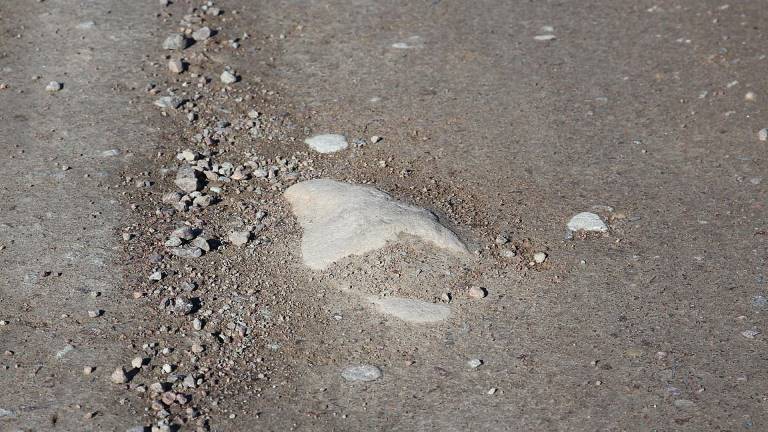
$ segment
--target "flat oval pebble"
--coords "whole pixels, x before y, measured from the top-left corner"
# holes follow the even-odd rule
[[[351,366],[344,369],[341,374],[344,379],[348,381],[360,381],[367,382],[377,380],[382,376],[382,372],[378,367],[371,365],[357,365],[355,366]]]
[[[331,153],[343,150],[347,148],[348,144],[345,136],[337,134],[322,134],[320,135],[316,135],[306,139],[304,142],[312,149],[320,153]]]
[[[582,212],[573,216],[567,224],[567,228],[571,231],[580,231],[603,232],[607,231],[608,229],[606,225],[597,214],[589,212]]]
[[[385,314],[390,315],[407,322],[418,323],[429,323],[442,321],[448,318],[450,314],[450,308],[444,305],[431,303],[422,301],[395,297],[380,299],[375,297],[370,299],[375,304],[378,311]]]

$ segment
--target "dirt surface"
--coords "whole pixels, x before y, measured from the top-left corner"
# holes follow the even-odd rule
[[[137,426],[155,430],[765,430],[768,426],[765,361],[766,299],[766,142],[759,139],[767,96],[765,10],[761,2],[662,1],[526,2],[221,1],[214,4],[103,1],[98,4],[48,0],[0,4],[0,143],[7,156],[0,165],[0,264],[0,389],[0,430],[125,430]],[[470,247],[470,257],[456,257],[409,237],[361,257],[346,257],[321,272],[306,268],[300,257],[301,229],[282,193],[289,185],[316,177],[370,184],[403,201],[430,209]],[[452,313],[444,323],[416,325],[377,313],[368,298],[394,296],[449,305]],[[312,152],[302,141],[314,133],[344,133],[350,148],[330,155]],[[567,220],[583,210],[596,213],[609,225],[607,233],[567,233]],[[166,36],[207,26],[213,35],[182,50],[161,49]],[[379,367],[383,376],[370,382],[347,382],[341,371],[359,363]],[[194,194],[175,180],[194,170]],[[118,366],[129,372],[126,383],[113,383],[110,376]],[[178,98],[178,108],[154,105],[163,95]],[[183,58],[183,73],[171,73],[166,63]],[[51,80],[64,82],[60,92],[44,90]],[[470,287],[483,287],[488,296],[470,297]],[[222,83],[223,71],[231,71],[238,81]]]

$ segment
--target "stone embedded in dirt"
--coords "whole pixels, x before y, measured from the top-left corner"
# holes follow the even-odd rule
[[[763,128],[758,131],[758,139],[761,141],[768,141],[768,128]]]
[[[552,34],[543,34],[545,35],[540,35],[534,36],[534,40],[541,41],[551,41],[556,39],[556,36]]]
[[[597,214],[589,212],[581,212],[572,217],[567,224],[567,228],[571,231],[576,232],[580,231],[599,232],[606,232],[608,229],[606,225]]]
[[[367,382],[379,379],[382,375],[380,368],[372,365],[357,365],[355,366],[351,366],[344,369],[341,374],[345,380],[355,382]]]
[[[177,59],[171,59],[168,63],[168,68],[171,73],[178,74],[182,73],[184,70],[184,64],[181,60]]]
[[[251,231],[234,231],[228,234],[228,240],[233,244],[237,246],[243,246],[248,243],[251,237]]]
[[[176,237],[183,240],[192,240],[195,236],[195,231],[192,227],[188,226],[183,226],[174,230],[171,234],[172,237]]]
[[[122,366],[115,369],[115,370],[110,376],[111,381],[116,384],[122,384],[127,383],[129,379],[123,367]]]
[[[179,107],[182,102],[180,98],[173,96],[164,96],[157,99],[153,104],[163,109],[168,108],[175,109]]]
[[[232,84],[238,81],[238,77],[233,73],[231,71],[225,70],[225,72],[224,70],[220,76],[220,78],[221,82],[228,85],[228,84]]]
[[[205,26],[206,27],[202,27],[195,31],[191,34],[192,38],[197,41],[204,41],[211,37],[211,30],[209,27]]]
[[[180,246],[184,243],[183,242],[180,238],[176,237],[170,237],[169,239],[165,241],[164,245],[167,247],[176,247]]]
[[[543,252],[538,252],[533,254],[533,259],[536,264],[542,264],[547,258],[547,254]]]
[[[748,339],[753,339],[761,333],[758,329],[754,328],[740,332],[742,336]]]
[[[475,369],[482,365],[483,363],[484,362],[480,359],[472,359],[467,362],[468,367]]]
[[[87,313],[90,318],[95,318],[101,316],[104,312],[103,310],[97,309],[95,310],[89,310]]]
[[[178,169],[174,183],[183,191],[189,193],[199,190],[201,186],[201,184],[198,171],[189,166],[183,166]]]
[[[379,298],[373,297],[369,300],[376,305],[376,309],[381,313],[393,316],[407,322],[416,323],[429,323],[442,321],[448,318],[450,314],[450,309],[448,306],[410,299],[393,297],[385,298]]]
[[[78,23],[75,27],[80,30],[84,30],[93,29],[96,25],[97,24],[93,21],[85,21]]]
[[[178,33],[173,35],[169,36],[163,41],[162,48],[168,50],[182,50],[188,47],[190,42],[184,35]]]
[[[45,90],[49,92],[56,92],[62,89],[63,88],[63,84],[59,82],[54,81],[50,81],[46,86]]]
[[[396,241],[401,234],[409,234],[455,253],[467,253],[466,247],[455,234],[443,226],[432,212],[394,200],[391,196],[370,186],[350,184],[327,179],[318,179],[295,184],[286,190],[285,195],[304,230],[301,247],[304,264],[320,271],[339,259],[352,255],[361,255],[384,246],[389,241]]]
[[[151,281],[159,281],[162,279],[163,275],[160,271],[156,271],[154,272],[147,278]]]
[[[487,291],[484,287],[473,286],[469,289],[468,293],[470,297],[475,299],[479,299],[483,298],[487,296]]]
[[[208,239],[202,237],[198,237],[193,240],[192,239],[191,245],[205,252],[209,252],[211,249],[210,243],[209,243]]]
[[[200,248],[194,247],[176,247],[169,249],[172,255],[182,258],[198,258],[202,256],[203,252]]]
[[[304,142],[312,149],[320,153],[331,153],[340,151],[348,148],[348,143],[344,135],[336,134],[320,134],[307,138]]]

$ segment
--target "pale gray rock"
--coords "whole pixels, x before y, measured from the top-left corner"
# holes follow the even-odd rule
[[[169,250],[174,255],[181,258],[198,258],[202,256],[203,252],[200,248],[194,247],[176,247]]]
[[[178,108],[182,102],[180,98],[173,96],[163,96],[155,100],[154,105],[159,107],[165,109],[169,108],[174,109]]]
[[[243,246],[248,243],[251,237],[251,231],[232,231],[228,236],[228,240],[233,244],[237,246]]]
[[[183,166],[178,169],[175,181],[173,182],[183,191],[189,193],[199,190],[201,186],[201,184],[198,171],[189,166]]]
[[[46,86],[45,90],[49,92],[56,92],[60,91],[63,87],[63,84],[59,82],[54,81],[50,81]]]
[[[449,317],[451,308],[445,305],[437,304],[416,300],[396,297],[380,298],[372,297],[368,299],[375,305],[378,312],[393,316],[404,321],[414,323],[431,323],[443,321]]]
[[[344,369],[341,374],[345,380],[355,382],[367,382],[379,379],[382,375],[381,369],[372,365],[356,365],[354,366],[350,366]]]
[[[184,64],[181,60],[177,59],[171,59],[168,63],[168,68],[171,73],[178,74],[182,73],[184,70]]]
[[[189,40],[183,35],[178,33],[173,35],[169,36],[163,41],[162,48],[168,50],[183,50],[189,46]]]
[[[225,72],[224,70],[220,76],[220,78],[221,82],[228,85],[228,84],[232,84],[238,81],[238,77],[233,73],[231,71],[225,70]]]
[[[304,264],[320,271],[339,259],[352,255],[361,255],[384,246],[387,242],[397,240],[401,234],[410,234],[434,245],[455,253],[467,254],[467,248],[454,233],[440,224],[437,217],[430,211],[394,200],[391,196],[372,187],[345,183],[327,179],[318,179],[295,184],[286,190],[285,195],[304,230],[301,247]]]
[[[175,237],[184,240],[192,240],[195,236],[195,232],[193,228],[185,225],[180,227],[176,229],[171,233],[171,237]]]
[[[191,36],[194,40],[199,41],[204,41],[211,37],[211,30],[209,27],[205,26],[193,32]]]
[[[340,151],[348,148],[348,143],[345,136],[338,134],[320,134],[307,138],[304,142],[312,149],[320,153],[331,153]]]
[[[606,232],[608,229],[606,225],[597,214],[589,212],[581,212],[572,217],[567,224],[567,228],[571,231],[575,232],[579,231],[598,232]]]

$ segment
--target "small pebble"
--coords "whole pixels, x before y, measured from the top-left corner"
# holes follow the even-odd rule
[[[541,264],[545,262],[547,258],[547,254],[543,252],[538,252],[533,255],[534,262],[537,264]]]
[[[351,366],[344,369],[341,374],[344,379],[348,381],[360,381],[365,382],[377,380],[382,376],[382,372],[378,367],[371,365],[358,365],[356,366]]]
[[[477,368],[483,364],[483,361],[479,359],[472,359],[467,362],[467,364],[468,366],[473,369]]]
[[[761,333],[760,331],[754,328],[753,329],[749,329],[742,332],[741,331],[742,336],[748,339],[753,339]]]
[[[470,297],[475,299],[479,299],[483,298],[487,296],[487,291],[485,288],[476,286],[472,286],[469,290],[469,295]]]
[[[123,367],[118,367],[110,376],[111,381],[116,384],[123,384],[128,382],[128,378]]]
[[[184,64],[181,60],[175,59],[171,59],[168,63],[168,68],[171,73],[178,74],[182,73],[184,70]]]
[[[46,91],[51,92],[56,92],[60,91],[63,87],[62,83],[54,81],[50,81],[47,85],[45,89]]]
[[[227,70],[226,70],[221,74],[220,78],[221,82],[228,85],[234,83],[238,81],[238,77],[234,74],[231,72]]]
[[[758,131],[758,139],[761,141],[768,141],[768,128],[763,128]]]

